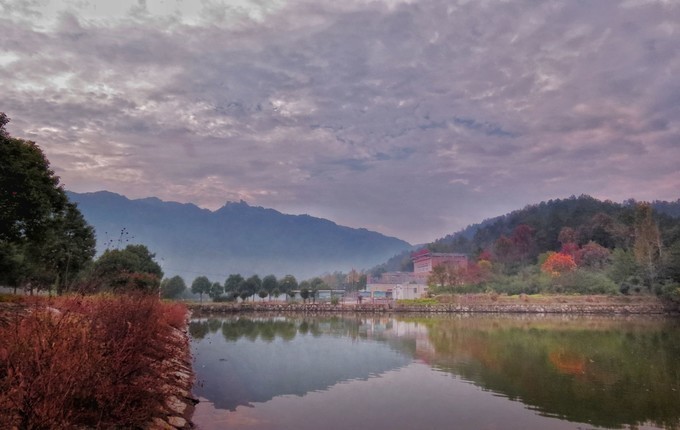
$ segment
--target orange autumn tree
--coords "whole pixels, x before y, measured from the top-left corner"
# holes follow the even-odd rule
[[[576,269],[576,264],[574,258],[570,255],[562,253],[557,253],[551,252],[548,256],[544,263],[541,266],[541,270],[545,273],[547,273],[554,277],[559,276],[564,273],[572,271]]]

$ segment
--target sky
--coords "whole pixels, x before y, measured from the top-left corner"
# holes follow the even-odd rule
[[[10,116],[9,133],[39,143],[68,191],[82,192],[108,190],[134,198],[155,196],[168,201],[190,202],[211,209],[239,200],[293,214],[306,213],[353,227],[363,227],[415,243],[425,243],[480,221],[545,200],[587,194],[602,199],[677,200],[680,196],[680,0],[523,1],[481,0],[292,0],[115,0],[0,0],[0,110]]]

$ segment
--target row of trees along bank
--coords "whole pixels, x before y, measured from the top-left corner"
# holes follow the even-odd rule
[[[207,276],[199,276],[194,279],[190,288],[191,293],[198,294],[201,302],[204,294],[214,301],[234,301],[239,298],[244,301],[257,296],[263,299],[285,295],[293,299],[298,295],[305,301],[309,299],[316,300],[319,290],[335,290],[356,291],[366,288],[366,274],[353,270],[348,273],[337,272],[299,282],[294,276],[289,274],[279,278],[274,275],[268,275],[261,278],[258,274],[246,278],[239,274],[230,274],[223,283],[210,281]],[[187,286],[183,278],[178,275],[164,280],[161,284],[161,297],[173,299],[181,297],[187,290]]]

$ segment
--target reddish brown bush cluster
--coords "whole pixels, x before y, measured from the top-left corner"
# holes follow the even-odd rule
[[[0,328],[0,428],[111,428],[131,428],[144,426],[160,408],[164,393],[160,392],[158,382],[163,370],[160,364],[162,360],[173,355],[175,346],[171,336],[172,327],[183,328],[187,311],[182,305],[161,303],[156,297],[140,296],[123,296],[73,297],[54,300],[47,305],[34,306],[29,314]]]

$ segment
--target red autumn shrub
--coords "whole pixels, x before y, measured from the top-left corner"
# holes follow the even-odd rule
[[[181,303],[165,303],[163,315],[166,323],[170,326],[179,329],[183,329],[186,327],[187,319],[187,309],[185,305]]]
[[[548,257],[545,262],[541,266],[541,271],[549,274],[554,277],[559,276],[564,273],[572,271],[576,269],[576,264],[573,257],[569,255],[561,253],[550,253]]]
[[[161,406],[164,394],[159,391],[158,383],[162,370],[158,363],[173,355],[175,346],[171,337],[172,325],[181,327],[186,317],[186,310],[183,306],[165,305],[153,296],[132,296],[69,297],[52,300],[51,307],[34,308],[29,315],[15,319],[0,329],[0,428],[54,428],[109,427],[126,428],[144,426]]]

